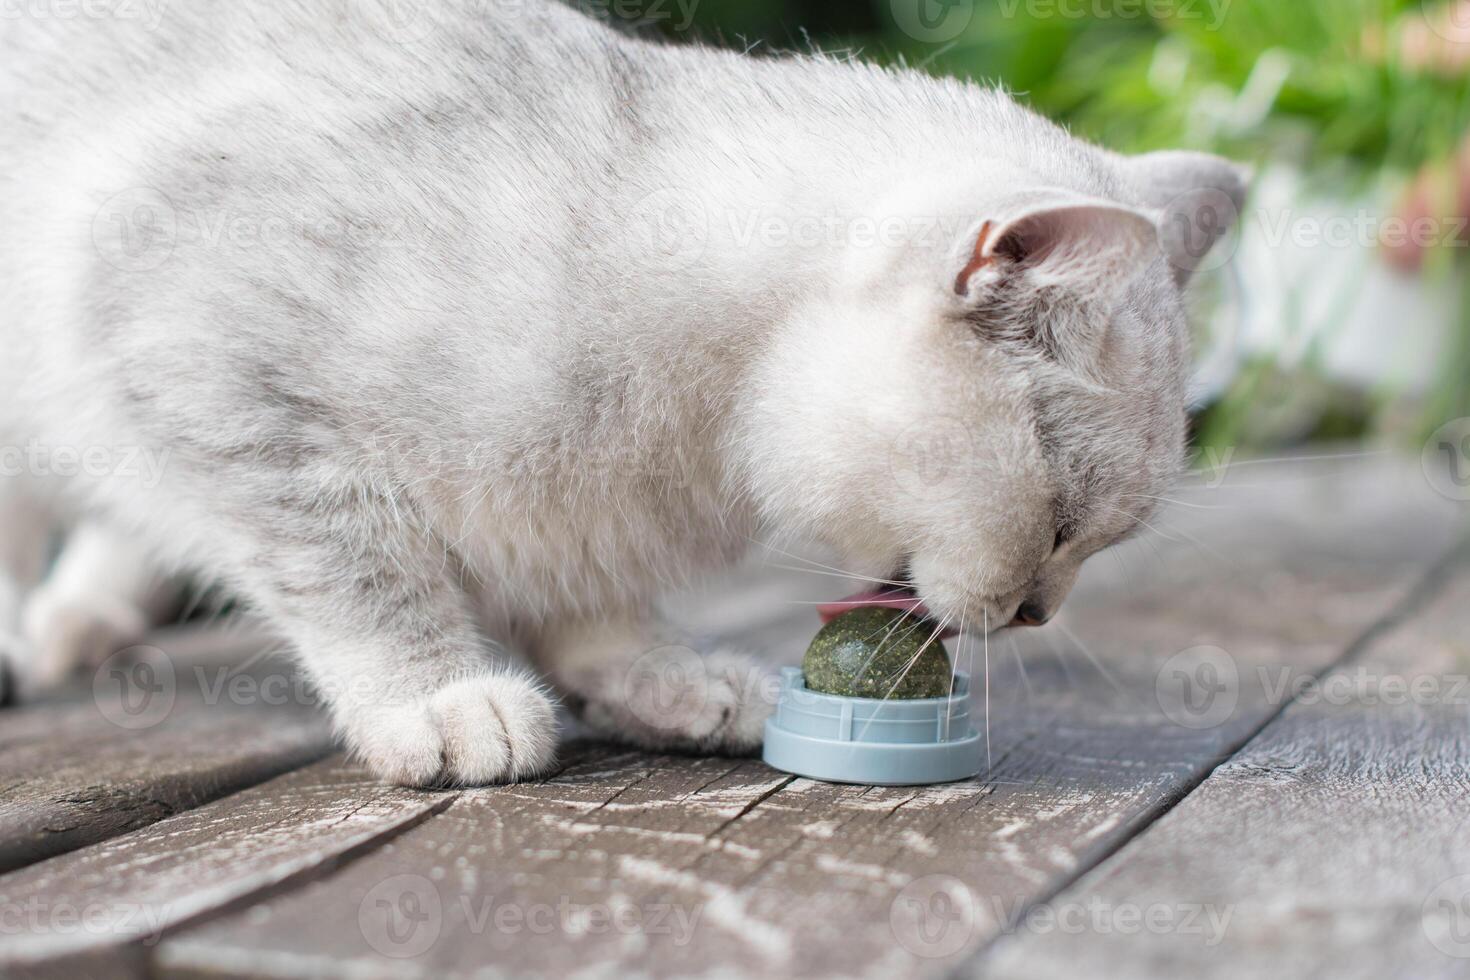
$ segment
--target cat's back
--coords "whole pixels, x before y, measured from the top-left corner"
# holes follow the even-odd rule
[[[380,378],[384,389],[372,405],[350,404],[352,416],[430,417],[461,388],[465,372],[497,370],[452,352],[487,349],[467,333],[527,321],[532,303],[550,321],[560,258],[577,238],[575,193],[595,196],[600,175],[613,180],[620,126],[613,64],[624,41],[603,26],[555,3],[442,0],[422,5],[356,0],[198,0],[136,7],[160,12],[160,19],[0,19],[0,297],[0,419],[5,425],[72,427],[80,405],[104,419],[170,418],[180,426],[233,418],[241,427],[298,429],[310,420],[263,418],[251,378],[293,376],[331,403],[359,399],[364,378]],[[424,8],[432,18],[394,22],[382,12]]]
[[[0,323],[37,336],[84,331],[99,309],[130,323],[159,319],[129,303],[197,302],[246,278],[277,295],[313,277],[343,289],[380,267],[380,280],[414,281],[409,265],[440,271],[513,249],[553,248],[558,214],[527,215],[552,197],[544,189],[570,174],[601,170],[617,136],[615,68],[623,41],[604,26],[556,3],[452,0],[410,5],[382,0],[203,0],[174,4],[134,0],[113,5],[110,16],[0,18],[0,228]],[[537,228],[540,242],[513,237],[523,228]]]
[[[619,37],[603,26],[554,2],[503,2],[499,0],[442,0],[418,5],[376,0],[203,0],[185,4],[121,0],[94,16],[28,16],[0,19],[0,154],[14,160],[40,144],[114,134],[122,118],[132,127],[155,120],[187,130],[189,120],[258,102],[294,100],[311,109],[320,128],[331,129],[343,112],[433,100],[481,107],[507,121],[526,115],[524,101],[573,89],[589,107],[597,102],[581,85],[602,79]],[[558,117],[542,115],[540,125],[555,127]]]

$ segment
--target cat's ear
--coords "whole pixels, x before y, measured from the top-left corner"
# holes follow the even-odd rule
[[[1245,205],[1250,179],[1249,170],[1228,160],[1208,154],[1180,151],[1166,151],[1125,159],[1123,172],[1133,186],[1136,199],[1160,213],[1159,239],[1181,288],[1205,265],[1221,265],[1228,256],[1210,253],[1238,225]]]
[[[1103,299],[1120,291],[1158,253],[1157,226],[1154,217],[1124,205],[1063,192],[1040,191],[1010,203],[1002,209],[1004,216],[983,221],[966,239],[962,264],[954,283],[954,291],[969,302],[980,303],[996,288],[1025,279],[1030,288],[1060,287]]]

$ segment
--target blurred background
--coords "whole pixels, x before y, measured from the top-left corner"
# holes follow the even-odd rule
[[[1004,85],[1023,101],[1082,135],[1123,152],[1185,147],[1226,154],[1257,169],[1257,184],[1241,228],[1197,294],[1200,362],[1196,442],[1201,449],[1267,451],[1313,442],[1355,440],[1414,448],[1447,421],[1470,415],[1470,291],[1465,288],[1470,212],[1470,0],[589,0],[589,9],[676,37],[759,51],[851,51],[867,59]]]

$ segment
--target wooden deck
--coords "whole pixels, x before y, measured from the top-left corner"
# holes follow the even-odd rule
[[[912,789],[835,786],[787,776],[752,760],[652,755],[573,738],[555,777],[518,786],[433,794],[381,786],[335,755],[325,724],[290,668],[249,633],[171,632],[153,641],[164,652],[147,672],[110,672],[53,702],[0,715],[0,976],[116,977],[811,976],[1161,977],[1424,977],[1470,976],[1470,548],[1460,541],[1466,510],[1432,491],[1417,461],[1381,456],[1235,466],[1185,485],[1149,540],[1096,559],[1057,624],[990,643],[989,771],[971,782]],[[833,596],[840,582],[770,568],[742,572],[738,601],[692,598],[677,613],[700,630],[744,636],[787,663],[796,660],[816,625],[807,600]],[[983,650],[971,641],[956,654],[983,676]]]

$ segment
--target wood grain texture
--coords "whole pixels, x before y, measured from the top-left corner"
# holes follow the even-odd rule
[[[21,930],[10,929],[0,947],[0,974],[43,970],[56,975],[86,971],[115,975],[131,972],[109,968],[151,948],[165,932],[195,917],[224,908],[245,897],[273,889],[307,873],[322,873],[353,853],[451,803],[454,794],[421,793],[386,786],[335,757],[131,833],[0,878],[0,906]]]
[[[1416,608],[1314,684],[1289,689],[1287,710],[1178,806],[1051,904],[1054,912],[999,944],[973,970],[976,976],[1031,979],[1075,976],[1079,963],[1094,977],[1221,977],[1426,978],[1470,976],[1470,825],[1465,816],[1470,781],[1470,555],[1463,550],[1422,608]],[[1055,926],[1068,915],[1078,927],[1065,932]]]
[[[421,944],[494,972],[499,958],[518,948],[551,957],[547,969],[573,962],[579,951],[545,942],[581,922],[594,931],[587,907],[624,908],[630,895],[614,869],[620,861],[655,860],[673,840],[699,849],[723,847],[718,831],[790,778],[748,760],[647,756],[583,743],[571,749],[566,770],[544,782],[463,792],[448,809],[325,880],[222,920],[224,943],[219,928],[207,925],[161,944],[154,970],[164,975],[376,975],[432,975],[437,965],[419,956]],[[273,937],[268,943],[236,942],[239,927]],[[627,939],[637,942],[657,926],[645,917]],[[502,919],[503,909],[524,910],[521,922]],[[668,928],[676,928],[678,910],[669,910]],[[517,855],[515,862],[496,861],[504,853]],[[416,833],[432,824],[432,834]]]
[[[192,624],[161,629],[145,641],[144,646],[163,651],[175,673],[175,682],[183,674],[185,701],[205,701],[218,685],[218,671],[262,678],[274,674],[296,678],[296,670],[279,657],[280,643],[264,631],[244,620],[225,623]],[[121,668],[127,681],[126,664],[121,659],[94,674],[81,675],[76,681],[23,705],[7,705],[0,713],[0,751],[40,742],[86,744],[86,739],[130,731],[116,722],[117,709],[126,688],[110,671],[113,666]],[[147,721],[162,720],[157,710],[141,718],[137,730],[148,727]],[[228,699],[223,691],[216,701]]]
[[[102,670],[95,681],[64,692],[54,702],[0,712],[0,871],[9,870],[122,834],[321,758],[331,750],[330,730],[291,664],[269,657],[249,658],[270,646],[258,636],[214,632],[204,635],[193,629],[162,634],[150,641],[144,661],[120,661]]]
[[[154,967],[168,976],[558,976],[593,965],[609,975],[940,975],[959,969],[1016,921],[1123,846],[1258,731],[1279,708],[1273,685],[1322,671],[1402,601],[1448,544],[1455,511],[1429,493],[1415,467],[1335,460],[1271,470],[1243,467],[1195,495],[1211,509],[1176,508],[1155,524],[1170,537],[1124,551],[1120,566],[1097,560],[1056,626],[994,641],[990,650],[990,768],[982,778],[945,786],[903,789],[833,786],[784,776],[753,761],[684,758],[573,747],[568,771],[545,783],[476,791],[332,877],[164,940]],[[763,636],[774,659],[794,662],[813,630],[809,617],[791,616]],[[1228,697],[1200,700],[1186,682],[1212,680],[1208,650],[1223,651],[1236,674]],[[958,661],[983,676],[984,650],[972,642],[955,651]]]

